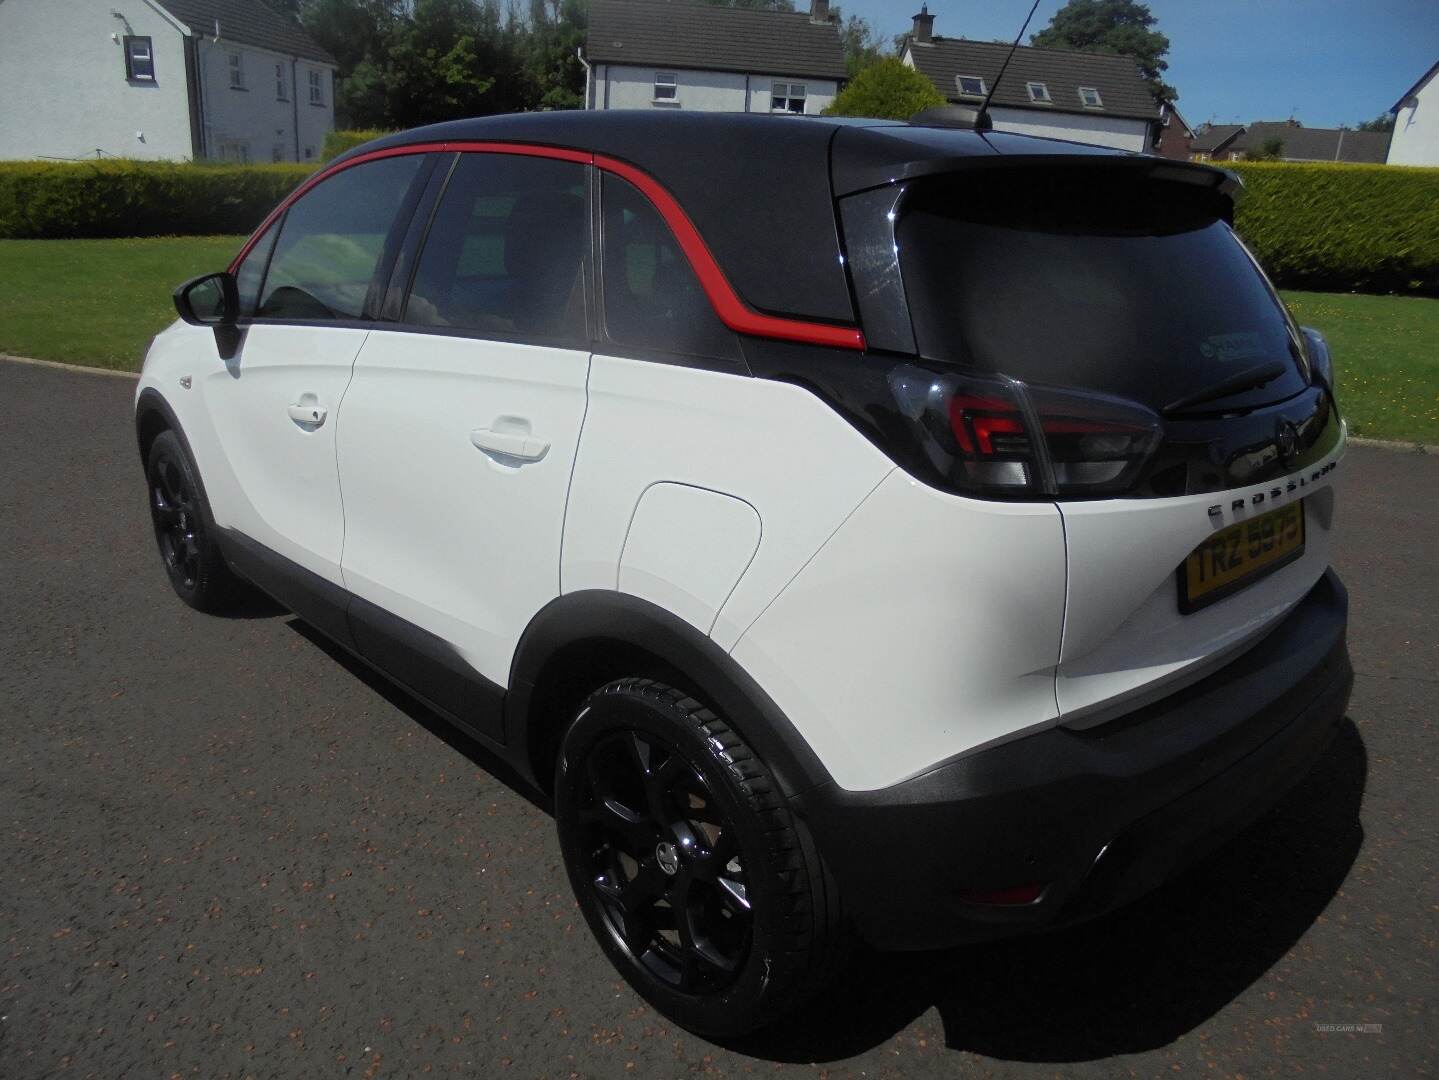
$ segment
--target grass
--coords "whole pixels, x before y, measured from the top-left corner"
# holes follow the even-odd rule
[[[174,286],[191,276],[224,267],[244,241],[240,236],[103,240],[0,240],[0,352],[126,370],[137,370],[149,338],[175,318],[169,295]],[[1340,404],[1355,435],[1439,444],[1439,299],[1287,291],[1283,294],[1300,323],[1321,329],[1330,342],[1340,380]]]
[[[200,273],[224,269],[245,241],[239,236],[87,240],[0,240],[0,353],[124,370],[138,370],[149,339],[176,318],[170,292],[181,282]]]
[[[1439,300],[1426,298],[1284,291],[1283,296],[1299,323],[1319,329],[1328,340],[1339,380],[1339,404],[1353,435],[1439,444]]]

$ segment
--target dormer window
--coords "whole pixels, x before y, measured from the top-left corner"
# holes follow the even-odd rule
[[[959,96],[981,98],[985,97],[987,92],[984,79],[978,76],[964,75],[957,75],[956,80]]]
[[[1091,87],[1079,87],[1078,92],[1082,105],[1086,108],[1103,108],[1102,98],[1098,89]]]
[[[1029,98],[1031,102],[1040,103],[1051,103],[1052,99],[1045,83],[1041,82],[1028,82],[1027,87]]]

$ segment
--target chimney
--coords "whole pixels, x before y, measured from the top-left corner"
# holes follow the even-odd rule
[[[830,0],[811,0],[810,18],[811,22],[819,24],[827,24],[831,21]]]
[[[932,30],[934,18],[928,11],[926,2],[921,6],[921,11],[913,16],[912,40],[916,43],[927,44],[932,43]]]

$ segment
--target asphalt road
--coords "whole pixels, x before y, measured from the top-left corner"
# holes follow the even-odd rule
[[[1351,651],[1359,674],[1349,721],[1317,769],[1279,807],[1206,864],[1126,911],[1065,934],[944,953],[867,960],[813,1008],[774,1034],[725,1049],[676,1028],[645,1007],[609,969],[570,899],[547,814],[495,774],[483,752],[319,642],[294,619],[258,606],[243,619],[193,614],[169,593],[152,545],[128,412],[133,382],[0,362],[0,866],[0,1076],[203,1077],[475,1075],[668,1077],[805,1071],[825,1075],[1154,1075],[1178,1070],[1249,1076],[1296,1071],[1346,1077],[1433,1072],[1438,1059],[1435,699],[1439,690],[1439,458],[1356,447],[1346,461],[1337,564],[1352,593]],[[1321,1025],[1378,1025],[1378,1030],[1321,1030]]]

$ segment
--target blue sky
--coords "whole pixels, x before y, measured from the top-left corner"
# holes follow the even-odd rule
[[[1179,110],[1193,126],[1209,119],[1221,123],[1284,119],[1292,114],[1308,127],[1331,127],[1372,118],[1388,109],[1439,57],[1439,0],[1153,0],[1148,4],[1171,43],[1166,80],[1179,90]],[[929,0],[937,34],[986,40],[1014,38],[1032,0]],[[843,12],[863,15],[886,38],[908,30],[920,0],[838,0]],[[1064,0],[1042,0],[1029,32],[1044,27]],[[795,0],[797,9],[807,8],[807,0]]]

